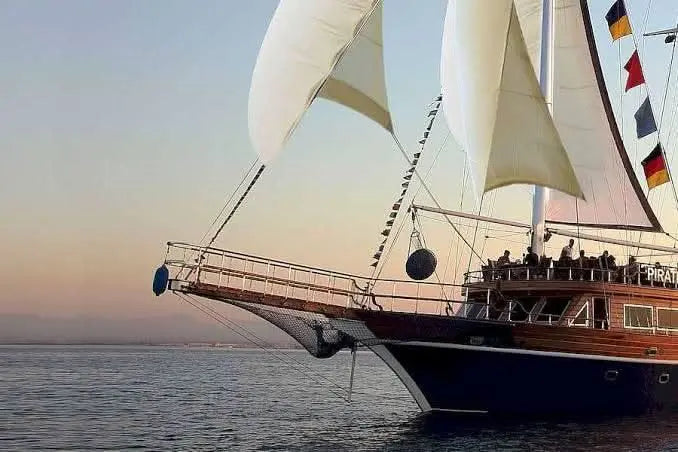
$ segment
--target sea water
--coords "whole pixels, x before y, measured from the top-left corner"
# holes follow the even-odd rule
[[[421,450],[615,450],[678,450],[678,416],[558,421],[468,419],[455,417],[422,415],[399,380],[377,357],[368,352],[358,352],[352,401],[346,402],[351,360],[347,352],[328,359],[318,360],[299,350],[274,352],[221,347],[145,346],[1,346],[0,351],[0,450],[127,450],[350,450],[416,451]]]

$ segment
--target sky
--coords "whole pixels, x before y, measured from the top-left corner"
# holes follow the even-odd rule
[[[0,314],[24,314],[50,317],[145,318],[162,315],[195,315],[172,296],[155,297],[150,290],[153,271],[163,261],[167,240],[198,242],[255,157],[247,132],[247,100],[250,78],[257,52],[277,2],[270,0],[244,2],[155,0],[143,1],[64,0],[23,2],[0,0],[0,40],[8,45],[0,46],[0,251]],[[367,272],[386,216],[399,187],[405,164],[386,132],[355,113],[324,100],[314,103],[283,152],[267,170],[258,185],[216,244],[225,248],[361,274]],[[443,0],[387,0],[384,10],[385,64],[390,107],[400,139],[411,150],[421,134],[430,101],[439,93],[438,66],[445,6]],[[459,207],[464,184],[463,154],[440,124],[429,145],[432,153],[422,168],[430,166],[434,150],[442,149],[429,181],[444,206]],[[653,98],[662,99],[671,49],[657,38],[641,42],[643,61]],[[619,68],[617,48],[610,43],[603,17],[611,0],[592,0],[591,13],[605,70],[614,75]],[[529,219],[529,188],[514,187],[492,213],[523,220]],[[678,1],[653,0],[645,27],[649,30],[667,28],[677,22]],[[447,229],[431,220],[430,230],[441,257],[458,248],[458,241]],[[642,28],[649,0],[628,1],[633,27]],[[390,269],[401,278],[409,230],[406,226]],[[487,255],[505,247],[508,239],[487,240]],[[512,237],[521,249],[526,237]]]

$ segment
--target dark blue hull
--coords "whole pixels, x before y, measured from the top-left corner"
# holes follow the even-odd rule
[[[414,382],[432,410],[508,415],[559,416],[643,414],[653,412],[678,410],[678,369],[671,363],[650,363],[637,360],[620,360],[592,356],[573,357],[566,354],[501,350],[502,349],[442,344],[392,344],[385,347]]]

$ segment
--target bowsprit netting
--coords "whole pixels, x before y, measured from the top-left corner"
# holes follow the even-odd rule
[[[231,300],[229,303],[248,311],[266,320],[284,331],[292,337],[312,355],[318,358],[329,358],[344,348],[350,348],[354,346],[356,339],[335,328],[326,316],[320,314],[275,307],[245,302]]]

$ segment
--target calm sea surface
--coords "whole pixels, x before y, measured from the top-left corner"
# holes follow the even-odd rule
[[[105,449],[202,450],[591,450],[678,450],[678,416],[658,418],[631,418],[577,422],[497,422],[422,415],[401,384],[375,356],[359,352],[353,401],[349,404],[331,391],[342,391],[327,378],[345,389],[349,379],[350,355],[342,353],[328,360],[313,359],[302,351],[288,351],[282,360],[265,351],[209,348],[152,347],[0,346],[0,450],[58,449],[79,450]]]

